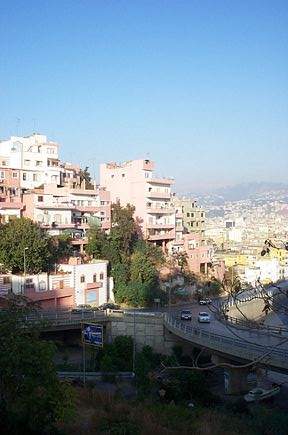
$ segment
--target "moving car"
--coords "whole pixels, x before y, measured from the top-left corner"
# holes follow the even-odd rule
[[[209,298],[203,298],[198,301],[199,305],[208,305],[212,303],[212,300]]]
[[[191,322],[192,318],[192,312],[189,310],[182,310],[181,313],[181,320],[190,320]]]
[[[266,389],[257,387],[249,391],[244,397],[245,401],[248,402],[253,402],[263,400],[272,397],[280,392],[280,387],[279,385],[275,385],[270,389]]]
[[[203,323],[210,323],[210,315],[206,312],[199,312],[198,318],[198,322]]]

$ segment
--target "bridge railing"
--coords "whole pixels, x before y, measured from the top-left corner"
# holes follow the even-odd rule
[[[243,359],[254,360],[260,357],[267,355],[264,360],[270,364],[276,365],[282,367],[288,368],[288,350],[275,347],[276,346],[265,346],[258,344],[252,344],[247,341],[230,337],[205,330],[200,327],[185,324],[171,315],[165,315],[164,320],[167,327],[177,334],[190,341],[195,343],[228,355],[233,355]]]
[[[256,321],[239,318],[227,315],[222,315],[224,316],[219,316],[221,321],[222,320],[227,321],[228,323],[248,329],[256,329],[256,330],[270,333],[280,335],[287,335],[288,333],[288,328],[280,326],[279,327],[277,326],[267,325],[260,321]]]

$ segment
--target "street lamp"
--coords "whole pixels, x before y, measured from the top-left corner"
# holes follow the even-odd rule
[[[26,276],[26,251],[30,248],[26,247],[25,247],[23,251],[24,263],[24,276]]]

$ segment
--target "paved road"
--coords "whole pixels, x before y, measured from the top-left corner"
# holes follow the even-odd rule
[[[265,331],[263,331],[248,329],[246,330],[233,327],[235,326],[230,326],[216,318],[215,312],[217,308],[214,304],[203,306],[198,305],[198,303],[194,303],[189,306],[185,306],[185,309],[190,309],[192,313],[192,321],[182,321],[183,324],[190,324],[197,326],[206,331],[221,335],[225,335],[226,337],[240,339],[248,343],[271,347],[277,346],[280,349],[288,349],[288,337],[280,336],[269,334]],[[205,311],[210,314],[211,322],[208,324],[198,322],[198,315],[200,311]],[[180,319],[181,309],[174,309],[170,311],[174,318]]]

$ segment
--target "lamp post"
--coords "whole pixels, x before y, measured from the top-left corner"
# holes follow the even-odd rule
[[[25,247],[23,251],[24,263],[24,276],[26,276],[26,252],[28,249],[28,247]]]

